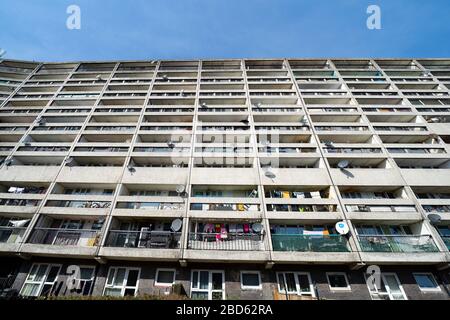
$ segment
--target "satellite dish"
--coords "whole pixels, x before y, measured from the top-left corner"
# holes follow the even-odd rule
[[[70,157],[66,159],[66,163],[68,167],[69,166],[70,167],[75,165],[75,162],[73,158],[71,157]]]
[[[440,122],[440,118],[436,117],[431,117],[433,118],[429,118],[430,121],[434,123],[436,123]]]
[[[181,90],[180,95],[183,96],[185,95],[185,91],[183,90]]]
[[[9,166],[13,164],[14,163],[13,159],[8,159],[8,161],[7,159],[5,163],[7,167],[8,166]]]
[[[2,49],[0,49],[0,58],[1,58],[6,54],[6,50]]]
[[[270,171],[266,171],[265,174],[265,176],[271,179],[273,179],[277,176],[272,172]]]
[[[262,224],[258,223],[254,223],[253,225],[252,223],[252,230],[257,233],[261,232],[263,228]]]
[[[180,219],[176,219],[172,221],[171,228],[172,231],[177,232],[181,230],[182,224],[182,220]]]
[[[337,165],[339,169],[344,169],[348,167],[349,163],[349,161],[347,160],[342,160],[340,161],[339,161]]]
[[[437,214],[430,214],[427,216],[430,221],[431,224],[435,225],[441,222],[441,216]]]
[[[256,105],[257,108],[261,108],[262,104],[261,102],[258,102]]]
[[[180,194],[184,193],[185,189],[185,186],[183,185],[177,185],[176,190],[177,193]]]
[[[151,64],[155,64],[157,61],[156,60],[152,60],[151,63]]]
[[[163,74],[162,77],[163,80],[166,81],[168,80],[168,76],[165,74]]]
[[[174,142],[172,141],[168,141],[167,144],[170,148],[174,148],[175,146]]]
[[[207,108],[207,105],[204,101],[201,105],[202,108]]]
[[[98,75],[97,74],[96,79],[99,81],[103,80],[101,76],[102,75]]]
[[[127,167],[128,171],[132,173],[137,171],[136,170],[130,163]]]
[[[242,123],[246,125],[247,125],[249,124],[249,120],[248,119],[244,119],[240,121]]]
[[[349,233],[349,228],[348,224],[344,221],[339,221],[335,224],[335,228],[338,233],[342,235],[345,235]]]

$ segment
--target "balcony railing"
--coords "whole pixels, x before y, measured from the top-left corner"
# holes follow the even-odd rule
[[[340,235],[309,235],[287,234],[272,234],[272,245],[274,251],[286,251],[309,252],[348,252],[349,250],[347,239]]]
[[[53,228],[35,228],[29,241],[29,243],[36,244],[58,245],[63,246],[75,246],[90,247],[98,245],[100,234],[100,230],[86,229]]]
[[[129,231],[112,230],[109,233],[106,243],[107,247],[136,248],[148,248],[175,249],[180,247],[181,232],[161,231]]]
[[[441,236],[442,239],[446,245],[448,250],[450,250],[450,236]]]
[[[25,227],[14,227],[0,226],[0,243],[19,243],[23,237],[24,234],[27,228]]]
[[[225,234],[221,233],[189,233],[188,249],[199,250],[214,250],[237,251],[256,251],[264,250],[263,235],[256,233],[228,233]]]
[[[437,252],[438,250],[431,236],[432,235],[360,235],[358,238],[362,251],[367,252],[390,252],[403,253],[426,252]]]

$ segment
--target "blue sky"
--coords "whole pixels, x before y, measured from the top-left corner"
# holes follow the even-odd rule
[[[84,60],[215,58],[323,57],[450,57],[450,0],[307,0],[238,0],[103,0],[0,0],[0,48],[7,50],[6,58],[45,61]],[[67,8],[71,3],[81,7],[81,30],[70,30],[66,28]],[[381,7],[381,30],[370,30],[366,28],[367,8],[371,3]]]

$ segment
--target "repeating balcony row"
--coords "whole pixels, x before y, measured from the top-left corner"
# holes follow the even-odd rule
[[[307,225],[270,223],[270,229],[265,231],[263,225],[256,220],[252,223],[208,221],[199,221],[190,223],[185,249],[190,250],[245,251],[264,251],[268,250],[286,252],[349,252],[353,251],[391,253],[436,253],[445,249],[440,249],[430,234],[412,233],[421,225],[355,225],[358,248],[351,246],[348,237],[337,234],[333,226],[325,225]],[[23,250],[34,251],[45,248],[32,245],[44,245],[57,248],[70,247],[90,248],[99,246],[130,249],[134,248],[145,249],[178,249],[183,247],[181,220],[177,220],[179,224],[175,230],[175,223],[153,220],[136,222],[116,219],[112,223],[103,241],[102,237],[103,221],[64,220],[42,217],[40,225],[50,224],[57,227],[35,226],[26,239],[25,234],[29,220],[8,220],[8,225],[0,227],[0,249],[6,245],[23,244]],[[447,247],[444,252],[449,250],[449,226],[438,227],[441,238]],[[270,242],[266,241],[269,236]]]

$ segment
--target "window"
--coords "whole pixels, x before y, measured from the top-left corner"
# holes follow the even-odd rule
[[[261,278],[260,272],[258,271],[241,271],[240,275],[241,277],[241,289],[245,290],[248,289],[252,289],[257,290],[262,289]]]
[[[136,295],[138,286],[140,272],[140,268],[131,268],[115,267],[111,267],[109,270],[107,280],[104,291],[104,295],[115,296],[119,296]]]
[[[61,268],[61,265],[41,264],[33,264],[31,269],[21,290],[19,295],[26,296],[45,296],[51,294],[54,284],[55,284]]]
[[[175,282],[175,276],[176,270],[174,269],[157,269],[156,274],[155,281],[155,285],[158,286],[172,286]]]
[[[371,295],[373,300],[408,300],[402,286],[396,274],[394,273],[381,273],[380,285],[379,289],[375,283],[372,284],[372,289],[368,282],[367,284]],[[367,283],[367,274],[365,274],[366,280]]]
[[[193,270],[191,276],[191,299],[210,300],[225,300],[225,290],[224,271]]]
[[[80,281],[79,282],[79,288],[78,286],[79,292],[83,295],[90,295],[91,291],[92,290],[95,276],[95,267],[87,266],[80,266],[80,278],[76,280]]]
[[[302,296],[308,296],[315,297],[315,294],[310,275],[309,273],[297,272],[278,272],[277,274],[278,288],[279,292],[285,294],[296,294]]]
[[[421,291],[441,291],[441,290],[434,277],[432,273],[413,273],[415,280]]]
[[[351,290],[347,277],[346,273],[342,272],[335,272],[331,273],[326,273],[328,282],[331,290]]]

